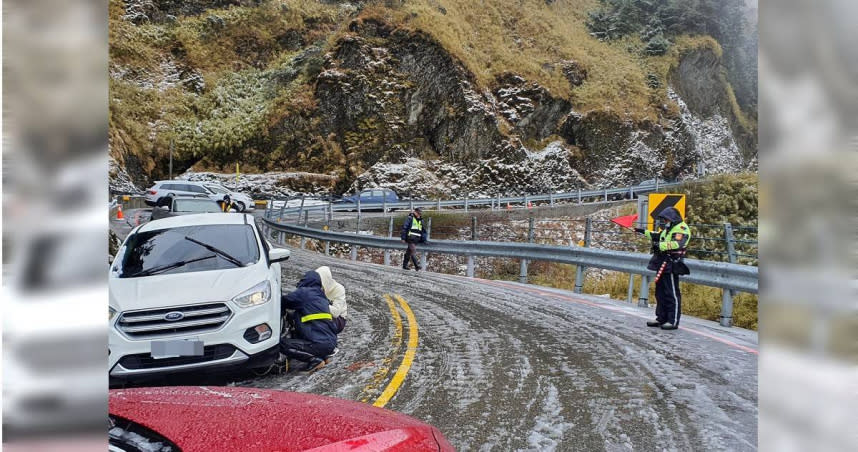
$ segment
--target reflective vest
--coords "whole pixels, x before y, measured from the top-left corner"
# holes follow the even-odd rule
[[[691,233],[690,229],[685,222],[680,222],[668,230],[663,230],[659,238],[659,242],[667,242],[667,252],[679,252],[684,253],[687,245],[691,237]]]
[[[422,224],[422,220],[412,217],[412,223],[409,231],[409,235],[418,237],[422,237],[422,233],[423,229]]]
[[[319,320],[333,320],[332,314],[328,313],[317,313],[313,314],[309,314],[301,317],[301,323],[305,323],[310,321]]]

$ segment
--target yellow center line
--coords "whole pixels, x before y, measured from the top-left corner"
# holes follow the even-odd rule
[[[394,295],[405,312],[408,321],[409,331],[408,345],[405,355],[401,364],[388,385],[383,392],[373,404],[373,406],[380,407],[384,407],[396,393],[403,382],[413,362],[418,345],[418,325],[415,317],[407,302],[400,295]]]
[[[390,366],[402,343],[403,331],[403,325],[401,316],[392,298],[388,294],[384,294],[384,298],[390,310],[394,323],[394,334],[391,340],[392,348],[391,354],[384,358],[380,367],[374,374],[371,382],[364,387],[359,398],[361,402],[368,402],[372,394],[376,392],[386,378],[390,370]]]

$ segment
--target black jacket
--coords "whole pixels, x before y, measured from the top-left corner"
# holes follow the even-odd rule
[[[409,237],[409,233],[414,218],[414,214],[409,214],[403,224],[400,235],[401,239],[405,241],[409,241]],[[420,220],[422,226],[420,232],[420,237],[418,242],[422,243],[426,241],[427,233],[424,222],[425,218],[418,219]],[[416,241],[412,239],[410,241]]]
[[[336,327],[333,319],[320,319],[301,322],[302,318],[307,315],[325,313],[330,314],[330,303],[324,293],[319,274],[314,271],[308,271],[297,285],[297,289],[281,297],[281,309],[295,309],[295,325],[298,338],[308,340],[314,343],[329,344],[336,347],[337,339]]]

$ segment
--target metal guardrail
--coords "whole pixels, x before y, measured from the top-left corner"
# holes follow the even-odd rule
[[[457,208],[461,207],[466,210],[473,206],[501,206],[505,204],[520,204],[525,206],[533,202],[549,202],[575,200],[580,204],[584,199],[603,198],[607,201],[610,196],[629,194],[630,197],[657,191],[663,188],[678,186],[681,182],[663,183],[656,183],[652,184],[596,190],[590,190],[553,194],[526,195],[515,197],[468,198],[452,200],[418,201],[414,200],[395,203],[353,203],[349,202],[297,207],[285,207],[278,209],[268,209],[265,214],[266,218],[276,216],[280,218],[292,214],[310,212],[337,212],[357,210],[377,210],[412,209],[418,207],[426,209]],[[287,201],[275,199],[273,201]],[[290,198],[292,200],[301,198]]]
[[[642,276],[639,303],[642,307],[647,304],[649,280],[656,273],[646,269],[650,256],[646,254],[582,247],[565,247],[528,243],[506,242],[433,240],[421,245],[421,252],[458,255],[508,258],[526,261],[549,261],[610,270]],[[729,327],[732,323],[732,299],[729,295],[731,290],[753,293],[758,293],[758,267],[736,264],[686,259],[691,274],[682,278],[686,282],[724,289],[721,324]],[[283,240],[283,234],[290,234],[326,242],[344,243],[356,246],[389,250],[406,250],[406,245],[397,239],[358,234],[334,232],[280,223],[267,218],[262,218],[266,233],[273,231],[280,233],[279,240]],[[576,280],[576,291],[583,284]],[[522,270],[526,279],[526,265],[522,265]],[[353,250],[351,258],[357,257]]]

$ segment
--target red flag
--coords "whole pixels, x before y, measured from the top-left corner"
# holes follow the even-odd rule
[[[638,214],[633,215],[625,216],[614,218],[611,221],[621,226],[629,229],[633,228],[634,223],[638,218]]]

